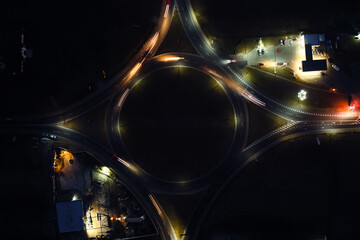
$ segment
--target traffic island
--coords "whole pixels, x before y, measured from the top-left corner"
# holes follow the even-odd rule
[[[194,179],[207,173],[218,165],[228,153],[234,137],[235,123],[233,107],[223,88],[211,77],[193,69],[177,67],[155,71],[139,82],[130,92],[120,113],[119,127],[123,143],[130,158],[135,161],[138,166],[148,173],[159,178],[172,181],[184,181]]]

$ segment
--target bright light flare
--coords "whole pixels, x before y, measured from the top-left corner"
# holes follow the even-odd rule
[[[76,194],[74,194],[71,201],[75,201],[80,199],[78,195]]]
[[[274,61],[269,60],[267,61],[263,61],[262,63],[264,68],[265,67],[269,67],[270,68],[271,67],[272,68],[276,66],[276,62]]]
[[[178,61],[184,59],[184,57],[182,57],[171,55],[166,55],[168,56],[164,56],[159,59],[159,61],[166,62],[174,61]]]
[[[260,38],[258,42],[258,50],[260,51],[264,50],[264,45],[261,38]]]
[[[307,97],[307,92],[304,90],[300,90],[302,91],[298,92],[298,98],[302,101],[304,101]]]
[[[303,34],[301,34],[300,37],[300,46],[303,48],[305,48],[305,39]]]
[[[111,171],[108,167],[104,166],[102,168],[101,166],[100,172],[108,176],[110,175]]]
[[[141,63],[137,63],[132,69],[129,73],[129,78],[132,78],[137,72],[141,66],[142,64]]]
[[[168,4],[167,3],[164,14],[164,18],[166,18],[168,16],[169,8],[170,5]]]
[[[355,104],[353,104],[349,106],[348,110],[353,112],[355,109]]]

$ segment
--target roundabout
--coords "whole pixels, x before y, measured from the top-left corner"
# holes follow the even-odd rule
[[[183,54],[181,63],[160,62],[164,56],[158,56],[149,63],[149,67],[136,78],[131,85],[113,97],[108,109],[106,119],[106,125],[108,140],[113,150],[119,157],[132,165],[140,174],[144,184],[156,192],[195,192],[205,188],[220,171],[222,167],[228,166],[235,160],[234,156],[240,154],[247,136],[247,111],[243,99],[234,93],[223,79],[218,78],[204,71],[209,64],[205,59],[189,54]],[[196,61],[202,61],[196,68],[186,66],[187,62],[193,63]]]
[[[124,147],[131,159],[146,172],[159,178],[173,181],[189,180],[203,175],[215,167],[226,155],[232,142],[235,128],[234,114],[232,106],[222,87],[213,78],[193,69],[176,67],[155,71],[144,78],[133,87],[125,101],[120,113],[119,122],[120,132]]]

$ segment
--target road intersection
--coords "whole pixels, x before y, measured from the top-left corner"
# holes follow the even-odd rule
[[[258,156],[272,147],[284,141],[306,135],[341,132],[360,132],[357,112],[345,112],[325,111],[311,112],[301,108],[287,105],[265,94],[241,75],[242,69],[235,65],[224,64],[224,60],[229,59],[227,55],[219,50],[213,48],[200,27],[191,6],[190,0],[163,0],[162,17],[153,33],[126,68],[114,78],[110,84],[95,94],[63,110],[39,116],[13,116],[0,119],[0,133],[23,134],[41,136],[42,133],[53,134],[59,137],[53,144],[59,146],[77,146],[90,154],[106,166],[111,167],[119,178],[139,200],[151,218],[162,239],[197,239],[199,228],[212,204],[221,191],[234,176]],[[160,69],[180,66],[197,69],[212,77],[221,84],[232,103],[237,120],[235,133],[231,147],[227,155],[217,167],[212,172],[193,180],[185,182],[166,181],[152,176],[140,168],[127,154],[122,142],[121,135],[118,124],[121,109],[126,98],[134,85],[149,74]],[[165,212],[153,194],[159,193],[166,194],[188,194],[201,191],[205,191],[184,232],[183,238],[176,236],[174,229]],[[110,99],[105,119],[106,133],[111,150],[84,135],[62,126],[64,121],[68,121],[84,114]],[[283,126],[269,133],[250,144],[246,145],[246,141],[248,129],[248,116],[246,104],[244,98],[262,108],[288,120],[289,124]],[[189,39],[199,55],[175,52],[163,54],[153,57],[164,38],[171,24],[171,20],[177,9],[184,29]]]

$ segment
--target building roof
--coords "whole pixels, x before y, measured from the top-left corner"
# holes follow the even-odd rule
[[[312,45],[309,43],[308,42],[305,46],[305,50],[306,60],[304,61],[302,61],[302,69],[304,72],[307,71],[314,71],[327,70],[327,64],[326,59],[318,60],[313,60],[312,51]]]
[[[322,60],[302,61],[302,69],[304,72],[307,71],[314,71],[327,70],[327,64],[326,59],[322,59]]]
[[[305,44],[318,45],[323,41],[325,41],[325,35],[323,34],[305,34],[304,36]]]
[[[69,232],[80,231],[84,229],[83,219],[82,201],[78,200],[76,201],[64,202],[60,202],[56,203],[57,216],[59,231],[60,233]]]
[[[305,47],[305,51],[306,61],[313,61],[312,50],[312,45],[310,44],[306,44]]]

